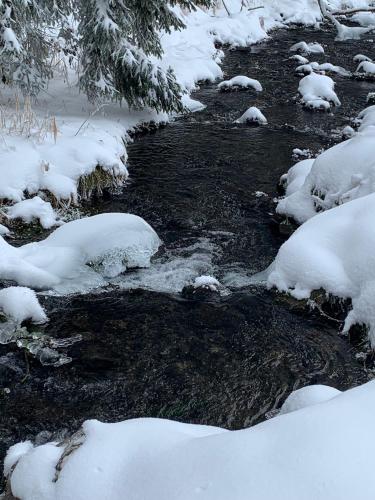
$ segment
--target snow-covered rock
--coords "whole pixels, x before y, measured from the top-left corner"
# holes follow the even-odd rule
[[[290,60],[294,60],[301,64],[301,65],[305,65],[309,63],[309,60],[306,58],[298,54],[295,54],[289,57]]]
[[[367,76],[375,76],[375,63],[367,61],[362,61],[359,65],[356,70],[356,74]]]
[[[29,288],[23,287],[10,287],[0,290],[0,309],[4,315],[13,320],[20,323],[28,319],[37,324],[47,322],[47,317],[45,312],[40,304],[34,291]]]
[[[312,109],[329,109],[331,105],[340,106],[341,103],[334,90],[335,84],[333,80],[327,76],[313,73],[301,79],[299,86],[299,92],[305,105],[306,106]]]
[[[299,162],[289,169],[289,171],[280,178],[280,183],[285,186],[286,192],[286,197],[290,196],[301,188],[310,172],[315,160],[313,159],[306,159]]]
[[[316,404],[323,403],[341,394],[341,391],[331,387],[323,385],[310,385],[312,386],[307,386],[292,392],[285,401],[280,410],[279,415],[290,413]]]
[[[233,431],[212,427],[193,425],[157,419],[138,419],[110,424],[91,420],[83,423],[83,435],[79,435],[68,444],[49,443],[33,447],[27,442],[12,447],[6,460],[6,473],[14,468],[9,480],[13,496],[22,500],[122,500],[126,499],[165,500],[191,500],[196,497],[205,500],[336,500],[351,499],[372,500],[375,483],[371,460],[375,439],[372,431],[375,408],[375,382],[374,381],[342,393],[329,388],[307,389],[304,407],[269,420],[248,429]]]
[[[229,80],[224,81],[218,84],[219,91],[220,90],[238,89],[242,88],[244,89],[251,88],[259,92],[263,90],[262,86],[258,80],[252,79],[246,76],[239,75]]]
[[[367,96],[366,100],[368,104],[375,104],[375,92],[369,92]]]
[[[358,55],[354,56],[353,61],[358,63],[366,61],[371,62],[372,62],[372,59],[365,55],[361,54],[356,54]]]
[[[244,123],[263,125],[266,125],[268,122],[266,118],[262,112],[256,107],[250,107],[242,116],[235,121],[235,123],[243,124]]]
[[[270,270],[268,281],[269,286],[274,286],[281,291],[289,293],[297,299],[307,299],[313,290],[323,289],[333,296],[352,299],[353,308],[346,319],[344,331],[348,331],[353,324],[366,324],[369,328],[369,335],[372,345],[375,346],[375,311],[373,305],[375,301],[375,226],[374,222],[375,192],[319,214],[304,223],[281,248]]]
[[[217,291],[220,289],[221,285],[219,281],[215,278],[211,276],[210,276],[203,275],[196,278],[193,284],[194,289],[201,288],[206,288],[212,291]]]
[[[43,228],[48,229],[62,223],[57,219],[56,214],[51,204],[43,200],[38,196],[33,197],[33,198],[21,201],[6,209],[7,217],[10,219],[21,219],[26,223],[31,223],[35,219],[39,220]]]
[[[297,43],[290,48],[290,51],[295,52],[300,52],[306,54],[324,54],[324,49],[321,44],[317,43],[307,43],[303,41],[298,43]]]
[[[345,142],[336,145],[319,155],[312,164],[310,170],[303,183],[299,188],[287,191],[287,196],[278,203],[277,212],[294,218],[297,222],[302,223],[314,216],[320,211],[330,209],[336,206],[366,195],[374,191],[375,181],[375,121],[375,105],[363,111],[359,116],[362,122],[357,134]],[[289,178],[293,179],[295,166],[290,173],[286,175],[287,183]]]
[[[5,226],[1,224],[0,225],[0,236],[5,236],[10,234],[10,230]]]
[[[53,288],[64,281],[75,280],[81,281],[86,276],[91,274],[93,279],[100,276],[113,277],[123,272],[128,268],[139,267],[149,267],[150,259],[158,249],[160,241],[156,233],[143,219],[134,215],[118,213],[107,213],[72,221],[58,228],[45,239],[39,242],[32,243],[16,248],[11,246],[0,236],[0,278],[14,280],[19,284],[38,289]]]

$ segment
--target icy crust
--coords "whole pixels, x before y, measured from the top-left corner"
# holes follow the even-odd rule
[[[286,197],[278,203],[277,212],[294,218],[297,222],[302,223],[314,216],[319,212],[330,209],[336,206],[372,193],[375,185],[375,106],[371,106],[358,115],[360,126],[357,133],[350,139],[327,150],[320,155],[308,166],[303,163],[303,170],[296,166],[281,178],[287,183]],[[290,188],[297,174],[299,180]]]
[[[344,331],[348,331],[353,324],[366,324],[369,328],[369,335],[372,345],[375,346],[375,312],[373,306],[375,302],[375,229],[374,217],[375,205],[375,192],[322,213],[304,223],[281,248],[270,270],[267,286],[289,293],[297,299],[308,299],[313,290],[324,289],[327,293],[340,298],[352,298],[352,310],[346,318]]]
[[[35,323],[43,323],[47,321],[47,317],[45,312],[39,302],[34,291],[25,287],[10,287],[0,290],[0,310],[4,315],[20,324],[25,320],[29,319]]]
[[[54,288],[62,283],[76,280],[80,281],[89,278],[99,286],[103,284],[103,277],[113,277],[123,272],[128,268],[139,267],[149,267],[150,259],[158,249],[160,241],[154,230],[142,219],[135,215],[115,213],[108,213],[73,221],[61,226],[43,241],[31,243],[18,248],[13,247],[0,237],[0,279],[15,280],[19,285],[29,286],[36,289],[45,289]]]
[[[299,88],[299,92],[302,96],[302,100],[306,107],[313,109],[324,109],[326,110],[330,108],[332,104],[339,107],[341,103],[334,90],[336,84],[329,76],[312,73],[300,80]]]
[[[370,460],[375,443],[372,430],[375,407],[375,382],[373,381],[343,393],[327,387],[306,388],[304,395],[297,390],[291,411],[245,430],[229,431],[219,428],[184,424],[160,419],[137,419],[111,424],[91,420],[84,423],[83,434],[64,447],[51,443],[31,448],[29,441],[10,448],[6,461],[6,472],[15,467],[9,481],[13,496],[21,500],[103,500],[143,499],[148,500],[191,500],[196,497],[205,500],[317,500],[358,498],[372,500],[375,483]]]
[[[247,88],[252,88],[258,92],[260,92],[263,90],[262,86],[258,80],[252,79],[246,76],[239,75],[232,78],[232,79],[224,81],[218,84],[219,90],[225,90],[242,88],[246,89]]]

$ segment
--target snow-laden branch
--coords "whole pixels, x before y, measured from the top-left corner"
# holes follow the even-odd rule
[[[361,12],[375,12],[375,5],[374,7],[362,8],[357,8],[353,9],[343,10],[332,11],[331,14],[336,16],[337,15],[348,15],[355,14]]]

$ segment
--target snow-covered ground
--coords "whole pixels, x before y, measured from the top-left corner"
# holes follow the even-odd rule
[[[157,419],[138,419],[109,424],[91,420],[84,423],[83,433],[79,434],[68,444],[50,443],[34,447],[31,442],[19,443],[9,450],[5,463],[5,475],[10,476],[9,485],[14,496],[21,500],[104,500],[142,499],[147,500],[190,500],[197,498],[204,500],[340,500],[356,498],[371,500],[375,486],[371,458],[375,444],[372,430],[375,407],[375,381],[343,393],[325,386],[310,386],[293,393],[284,404],[280,415],[246,430],[230,431],[215,427],[192,425]]]

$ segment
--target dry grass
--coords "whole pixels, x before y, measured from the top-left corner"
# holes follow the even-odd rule
[[[90,198],[94,194],[98,196],[102,195],[104,190],[107,189],[111,190],[116,189],[122,187],[126,179],[126,176],[116,176],[110,171],[104,170],[99,164],[92,173],[80,177],[78,185],[78,192],[81,199],[86,200]]]

